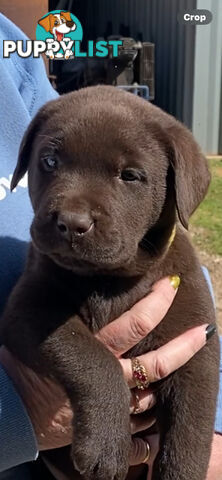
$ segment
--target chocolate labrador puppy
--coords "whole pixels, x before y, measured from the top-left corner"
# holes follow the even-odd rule
[[[118,361],[92,334],[123,313],[150,291],[154,282],[166,275],[180,274],[181,284],[175,300],[164,320],[148,337],[126,355],[134,356],[157,348],[192,326],[215,321],[214,307],[199,263],[186,233],[189,218],[206,193],[210,179],[207,164],[190,132],[181,124],[158,108],[133,95],[111,87],[98,86],[65,95],[43,107],[32,121],[23,139],[11,186],[13,190],[28,169],[30,196],[34,211],[34,219],[31,228],[32,241],[25,270],[8,301],[1,324],[1,337],[3,342],[20,360],[40,374],[52,377],[64,387],[74,409],[72,457],[75,468],[85,480],[122,480],[126,478],[131,441],[129,421],[129,407],[130,395]],[[157,385],[157,415],[161,438],[160,452],[154,466],[153,480],[204,480],[210,455],[218,381],[218,340],[215,335],[202,350],[186,365]],[[176,235],[171,246],[169,240],[176,226]]]

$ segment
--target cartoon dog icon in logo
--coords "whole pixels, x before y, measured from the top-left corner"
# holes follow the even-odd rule
[[[38,21],[38,24],[42,26],[45,30],[53,35],[54,39],[47,39],[48,43],[49,41],[53,42],[56,41],[60,43],[62,41],[66,42],[72,39],[63,36],[76,29],[76,23],[72,20],[70,12],[65,12],[61,11],[60,13],[56,13],[54,14],[50,13],[46,16]],[[58,58],[62,58],[63,54],[59,52],[55,54],[50,49],[45,52],[52,60],[54,57]],[[73,56],[73,50],[66,50],[65,55],[65,59],[69,58]]]

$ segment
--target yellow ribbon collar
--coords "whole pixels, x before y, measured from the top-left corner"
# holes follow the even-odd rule
[[[167,248],[169,249],[173,242],[175,238],[176,232],[176,225],[174,225],[174,226],[169,239],[168,241]]]

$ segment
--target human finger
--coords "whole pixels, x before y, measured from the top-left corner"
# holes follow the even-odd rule
[[[156,457],[159,450],[159,446],[160,436],[158,435],[154,435],[150,436],[144,438],[148,441],[149,441],[152,446],[151,453],[148,465],[149,465],[148,475],[147,476],[147,480],[151,480],[152,479],[153,467],[154,461]]]
[[[156,418],[153,416],[149,416],[145,414],[142,414],[138,415],[131,415],[130,420],[131,434],[133,435],[139,432],[140,432],[144,431],[148,429],[156,423]]]
[[[155,395],[150,389],[140,390],[137,388],[131,390],[130,412],[130,414],[139,413],[141,413],[152,408],[156,403],[156,399]]]
[[[147,353],[138,357],[140,365],[144,367],[147,374],[148,382],[155,382],[164,378],[183,365],[201,349],[206,344],[209,328],[211,331],[211,336],[216,330],[216,326],[205,324],[191,329],[180,335],[158,349]],[[123,369],[125,378],[131,388],[135,387],[137,383],[132,371],[132,363],[130,359],[119,359]]]
[[[176,294],[180,280],[178,276],[164,278],[153,285],[151,293],[137,303],[129,310],[100,330],[96,335],[98,339],[104,343],[107,347],[115,356],[119,357],[124,353],[134,346],[145,337],[159,324],[166,314],[172,303]]]

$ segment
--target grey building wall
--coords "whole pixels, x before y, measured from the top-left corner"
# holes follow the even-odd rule
[[[221,74],[221,84],[220,97],[221,95],[220,104],[220,115],[219,132],[219,144],[218,153],[222,154],[222,71]]]
[[[109,19],[114,31],[155,43],[155,82],[156,90],[154,103],[175,116],[191,128],[196,138],[205,152],[213,154],[221,152],[222,142],[222,97],[221,91],[222,76],[221,72],[222,52],[222,0],[114,0],[110,1],[94,0],[91,5],[89,14],[97,24],[100,32],[104,31],[104,19]],[[180,24],[177,20],[178,12],[196,9],[209,9],[213,14],[213,19],[210,24],[197,26]]]
[[[107,18],[113,23],[113,29],[117,32],[128,34],[144,41],[150,41],[155,43],[155,90],[156,90],[154,103],[170,113],[171,113],[191,127],[192,123],[192,105],[193,83],[194,51],[195,29],[178,23],[177,16],[180,11],[189,10],[196,8],[196,0],[152,0],[114,0],[110,1],[98,0],[91,3],[91,16],[95,11],[99,12],[94,21],[98,22],[98,31],[104,32],[104,19]]]
[[[193,114],[192,129],[195,136],[204,151],[211,154],[222,152],[222,136],[221,132],[222,124],[222,101],[221,97],[222,91],[222,0],[197,0],[197,8],[205,8],[211,11],[213,15],[213,20],[209,25],[199,26],[196,27],[195,49],[195,57],[193,107]]]
[[[51,6],[68,9],[78,16],[84,28],[84,37],[89,39],[108,34],[120,34],[144,41],[149,41],[155,43],[155,63],[156,67],[155,80],[155,99],[154,103],[183,121],[191,128],[192,122],[192,107],[195,28],[178,24],[177,15],[181,11],[194,9],[196,5],[196,0],[60,0],[56,2],[50,2]]]
[[[221,63],[222,33],[222,0],[63,0],[55,1],[51,0],[55,8],[65,8],[72,11],[79,17],[84,29],[84,37],[89,39],[108,34],[120,34],[144,41],[149,41],[155,43],[155,98],[154,103],[173,115],[191,128],[204,151],[208,153],[217,153],[222,150],[222,101],[221,94],[222,90]],[[213,12],[213,20],[211,24],[202,26],[182,25],[177,20],[178,12],[196,9],[194,8],[205,8]]]

